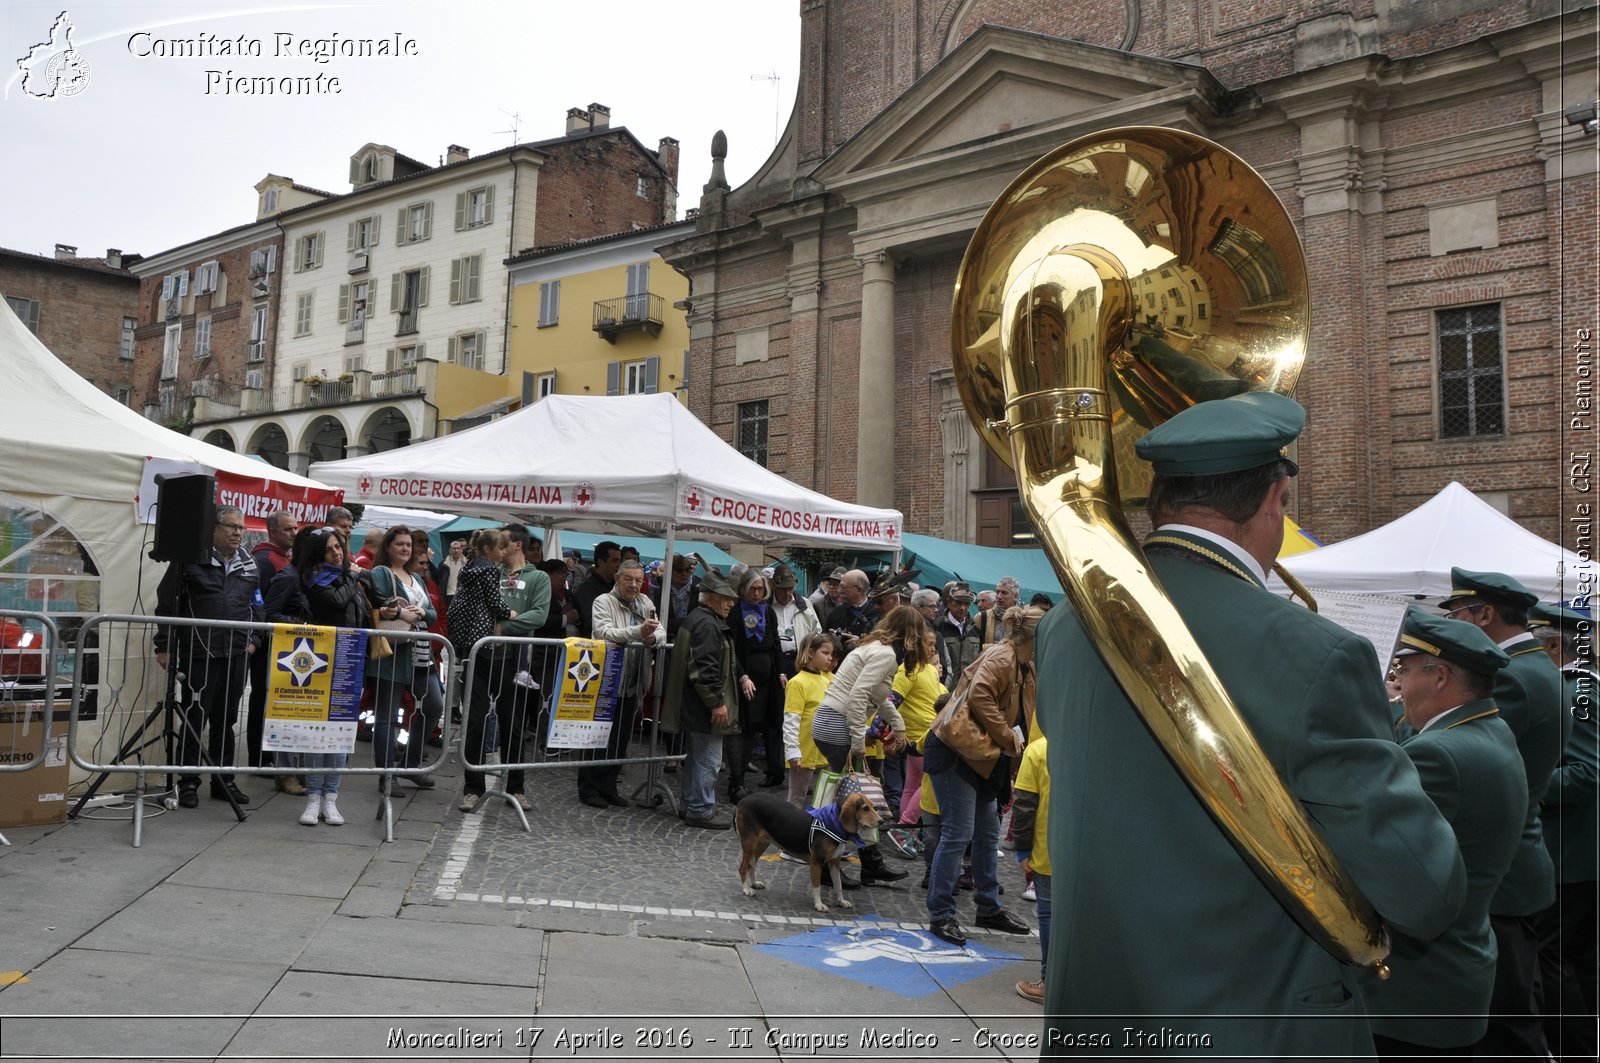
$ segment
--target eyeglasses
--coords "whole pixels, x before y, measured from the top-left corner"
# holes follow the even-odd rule
[[[1454,618],[1458,613],[1469,612],[1476,609],[1483,608],[1482,603],[1473,603],[1464,605],[1448,611],[1443,615],[1447,618]]]
[[[215,526],[228,530],[241,532],[245,531],[245,524],[239,524],[219,523]]]

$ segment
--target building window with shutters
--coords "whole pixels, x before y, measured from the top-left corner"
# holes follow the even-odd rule
[[[205,358],[210,356],[212,352],[211,346],[212,324],[209,316],[196,317],[195,323],[194,358]]]
[[[410,205],[401,209],[398,243],[406,244],[424,241],[431,237],[432,203],[430,201]]]
[[[535,383],[535,399],[542,399],[556,393],[556,382],[557,376],[556,371],[537,375]]]
[[[541,283],[540,294],[540,303],[538,327],[542,328],[557,325],[559,318],[560,292],[560,280]]]
[[[392,311],[398,315],[396,335],[408,335],[417,333],[419,329],[419,310],[427,305],[430,268],[425,267],[392,275],[391,283],[390,304]]]
[[[162,363],[160,376],[162,380],[174,379],[177,374],[178,357],[181,345],[182,324],[174,324],[167,327],[165,334]]]
[[[646,378],[647,362],[639,362],[625,363],[623,367],[623,394],[631,395],[648,394]]]
[[[6,296],[5,300],[7,304],[29,331],[37,335],[38,331],[40,308],[39,300],[18,297]]]
[[[455,305],[481,301],[482,253],[462,257],[451,262],[450,304]]]
[[[737,448],[741,454],[765,467],[768,463],[769,404],[767,400],[739,403],[737,410]]]
[[[298,337],[309,336],[312,331],[314,300],[314,292],[304,292],[297,295],[294,335]]]
[[[119,358],[123,360],[133,360],[135,351],[135,331],[137,327],[137,318],[125,316],[122,320],[122,326],[119,350]]]
[[[323,260],[324,235],[321,231],[302,235],[296,242],[295,271],[308,271],[321,267]]]
[[[455,227],[457,231],[483,226],[491,223],[493,219],[493,208],[494,190],[493,186],[482,186],[458,194],[456,198]]]
[[[259,304],[252,309],[250,333],[247,350],[247,362],[260,362],[265,360],[265,343],[267,331],[267,322],[268,306]]]
[[[1437,322],[1439,438],[1443,439],[1500,436],[1505,433],[1503,344],[1500,306],[1494,303],[1436,311]]]
[[[451,363],[467,368],[482,371],[483,367],[484,333],[480,331],[459,334],[451,338],[447,359]]]

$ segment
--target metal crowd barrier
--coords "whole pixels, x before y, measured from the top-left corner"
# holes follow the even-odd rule
[[[178,791],[172,776],[226,776],[282,777],[307,772],[295,763],[265,767],[238,763],[250,733],[248,689],[252,681],[249,656],[243,652],[210,654],[206,649],[232,650],[242,635],[260,631],[266,638],[256,653],[271,653],[271,634],[282,625],[100,613],[86,619],[77,634],[67,746],[74,765],[99,777],[91,784],[90,795],[112,774],[133,774],[132,846],[140,847],[151,774],[168,776],[167,785],[156,792],[165,808],[176,809]],[[434,772],[451,751],[450,714],[446,707],[439,723],[444,740],[436,758],[428,760],[426,733],[418,766],[358,766],[359,743],[344,768],[318,770],[343,777],[380,776],[412,778]],[[447,674],[452,650],[444,636],[424,631],[339,629],[387,638],[394,646],[411,642],[415,657],[440,645]],[[94,689],[99,691],[98,716],[103,731],[96,750],[81,750],[79,710]],[[383,820],[385,841],[393,841],[392,778],[381,781],[377,819]],[[406,688],[397,683],[366,678],[363,658],[361,688],[371,688],[375,701],[394,691],[396,713]],[[100,666],[98,679],[85,678],[86,645],[98,642]],[[168,663],[164,668],[154,656],[155,635],[167,628]],[[309,667],[337,669],[338,663],[315,658]],[[105,756],[106,741],[116,742],[115,754]],[[246,813],[229,798],[241,821]],[[242,726],[244,737],[236,742],[234,732]],[[285,670],[301,666],[286,659]]]
[[[663,751],[660,721],[661,688],[670,647],[652,649],[639,644],[623,644],[623,677],[630,675],[645,654],[654,658],[654,679],[632,694],[623,693],[610,724],[551,720],[552,703],[562,681],[566,640],[489,635],[475,643],[466,663],[461,689],[463,724],[459,751],[465,771],[485,773],[483,795],[474,811],[480,811],[490,799],[505,801],[516,814],[524,832],[532,831],[518,797],[521,787],[511,785],[513,777],[530,771],[557,768],[598,768],[647,764],[646,779],[634,788],[630,799],[639,807],[654,808],[666,800],[676,803],[676,795],[659,781],[661,765],[682,760],[684,756]],[[647,750],[641,755],[606,756],[613,727],[626,720],[630,746],[648,693],[654,697],[656,709],[648,722]],[[551,722],[568,731],[588,735],[588,745],[551,745]],[[573,660],[566,662],[568,672],[584,666]],[[608,654],[620,644],[606,643]]]
[[[17,610],[0,610],[0,776],[16,775],[42,768],[45,764],[65,766],[66,734],[55,735],[57,653],[61,642],[55,621],[46,613]],[[30,793],[26,784],[8,788],[3,797],[6,806],[21,811],[26,804],[37,805],[42,794]],[[10,845],[4,834],[0,832],[0,845]]]

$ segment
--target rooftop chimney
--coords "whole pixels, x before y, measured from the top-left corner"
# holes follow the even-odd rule
[[[76,257],[78,248],[74,245],[70,245],[62,243],[55,243],[55,258],[58,260],[70,260]]]
[[[122,253],[121,249],[108,248],[105,258],[105,264],[112,269],[119,269],[123,268]]]
[[[603,130],[609,128],[610,108],[600,103],[591,103],[588,108],[591,115],[590,128],[594,130]]]
[[[591,121],[591,117],[589,112],[579,108],[572,108],[567,111],[566,136],[588,131]]]
[[[445,160],[447,165],[465,161],[469,158],[469,150],[465,147],[453,144],[447,147]]]

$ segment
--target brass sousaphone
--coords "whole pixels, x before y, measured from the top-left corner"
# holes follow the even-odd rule
[[[1259,389],[1291,394],[1305,357],[1310,310],[1303,250],[1290,218],[1266,182],[1243,160],[1204,138],[1173,129],[1134,126],[1093,134],[1055,150],[1024,171],[989,209],[972,238],[958,274],[952,320],[955,373],[967,412],[988,445],[1015,469],[1021,497],[1075,611],[1119,683],[1196,795],[1301,925],[1337,958],[1383,972],[1389,943],[1381,922],[1277,774],[1153,573],[1127,524],[1121,505],[1142,503],[1152,475],[1132,447],[1144,432],[1195,403]]]

